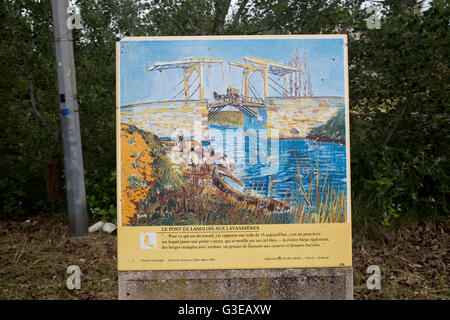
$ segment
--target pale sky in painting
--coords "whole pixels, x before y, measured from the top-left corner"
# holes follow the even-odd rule
[[[179,40],[155,39],[125,39],[120,42],[120,105],[179,99],[184,99],[184,93],[174,96],[183,89],[183,69],[175,69],[147,72],[146,68],[158,62],[180,61],[186,58],[206,58],[223,59],[223,64],[213,64],[210,69],[205,68],[204,77],[205,98],[212,99],[213,91],[224,93],[229,85],[241,90],[243,77],[241,68],[233,66],[229,67],[228,62],[243,62],[243,56],[255,57],[272,60],[282,64],[287,63],[297,49],[300,56],[307,50],[313,91],[315,96],[345,96],[345,58],[344,54],[345,44],[344,39],[339,37],[329,38],[322,37],[300,38],[232,38],[198,39],[194,38]],[[254,73],[250,81],[259,96],[263,96],[263,88],[262,79],[259,73]],[[272,79],[283,86],[283,81],[278,76],[270,75]],[[274,90],[269,87],[269,96],[281,96]],[[198,86],[195,82],[191,88],[191,93]],[[199,97],[197,91],[191,99]],[[194,73],[191,79],[195,79],[197,75]],[[280,91],[279,87],[269,82]]]

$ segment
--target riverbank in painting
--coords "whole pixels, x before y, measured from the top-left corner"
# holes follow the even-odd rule
[[[331,118],[328,122],[311,130],[311,132],[307,135],[306,139],[313,141],[322,142],[331,142],[340,144],[344,145],[346,140],[345,133],[345,114],[344,110],[340,110],[335,117]]]
[[[224,192],[213,183],[213,169],[221,165],[220,161],[209,161],[205,146],[192,144],[193,149],[200,156],[196,165],[189,165],[189,157],[187,161],[174,158],[175,143],[165,141],[153,134],[129,124],[121,123],[121,155],[122,225],[213,225],[287,223],[328,223],[347,222],[347,210],[345,181],[336,181],[336,174],[327,172],[319,158],[328,152],[320,153],[320,147],[316,151],[317,160],[313,156],[307,164],[300,155],[307,156],[304,151],[312,146],[302,140],[290,146],[280,140],[280,164],[278,168],[281,176],[267,174],[267,166],[261,163],[250,164],[246,167],[236,158],[231,160],[233,165],[229,168],[237,178],[243,182],[242,190],[236,190],[245,196],[236,198],[236,194]],[[222,154],[216,140],[211,142],[217,154]],[[272,207],[268,204],[270,199],[276,200],[283,205]],[[247,145],[247,151],[243,153],[245,158],[252,149]],[[303,160],[296,164],[291,157]],[[275,147],[271,140],[268,151]],[[269,154],[272,165],[276,162]],[[248,201],[256,198],[262,201]],[[255,174],[255,170],[259,170],[259,175]],[[229,186],[238,187],[229,182]],[[288,167],[284,166],[288,163],[292,164]],[[201,155],[206,155],[204,160]]]

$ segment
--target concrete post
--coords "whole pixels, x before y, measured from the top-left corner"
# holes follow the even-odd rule
[[[70,229],[70,235],[78,237],[88,235],[88,226],[86,201],[83,162],[80,131],[78,103],[76,97],[76,88],[75,71],[71,31],[67,26],[67,11],[69,0],[52,0],[52,8],[57,69],[59,100],[60,98],[60,114],[62,133],[63,147],[68,209]]]

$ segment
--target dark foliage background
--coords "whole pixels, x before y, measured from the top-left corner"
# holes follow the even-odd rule
[[[448,216],[449,172],[449,75],[448,71],[450,42],[449,27],[450,8],[446,1],[376,1],[380,10],[381,29],[368,29],[367,20],[371,14],[365,10],[370,1],[238,0],[231,15],[226,19],[231,1],[175,0],[136,1],[130,0],[76,0],[75,4],[82,18],[83,29],[73,31],[76,70],[88,202],[91,218],[115,221],[115,42],[127,36],[242,34],[301,34],[334,33],[347,34],[349,38],[349,56],[353,217],[355,225],[366,231],[393,226],[412,220],[437,219]],[[50,0],[0,0],[0,127],[0,219],[24,214],[64,210],[65,198],[52,25]]]

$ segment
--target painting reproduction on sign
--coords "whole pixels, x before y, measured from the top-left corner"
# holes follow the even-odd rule
[[[179,269],[175,262],[169,263],[172,250],[178,243],[178,253],[185,249],[202,249],[200,232],[210,233],[217,240],[213,248],[211,238],[204,243],[211,260],[200,268],[227,268],[213,263],[224,249],[233,257],[233,252],[219,233],[244,231],[245,236],[237,236],[229,242],[252,238],[256,234],[266,240],[271,231],[292,234],[290,238],[274,238],[268,242],[280,242],[279,249],[287,250],[300,241],[312,243],[315,232],[323,236],[315,242],[331,250],[330,241],[344,241],[350,252],[350,212],[347,63],[346,36],[237,36],[233,37],[126,38],[117,44],[118,223],[124,234],[122,247],[119,231],[119,248],[128,246],[133,233],[139,233],[149,251],[142,251],[142,243],[135,248],[136,259],[123,260],[123,269]],[[161,249],[159,256],[164,262],[157,267],[138,258]],[[345,240],[331,240],[332,234],[346,232]],[[304,266],[321,264],[303,262],[300,257],[294,265]],[[245,268],[259,265],[235,263],[231,266]],[[338,226],[339,232],[319,226]],[[173,232],[185,232],[189,236],[181,236]],[[190,260],[194,269],[200,264]],[[241,249],[250,250],[249,243]],[[275,243],[267,249],[278,248]]]

